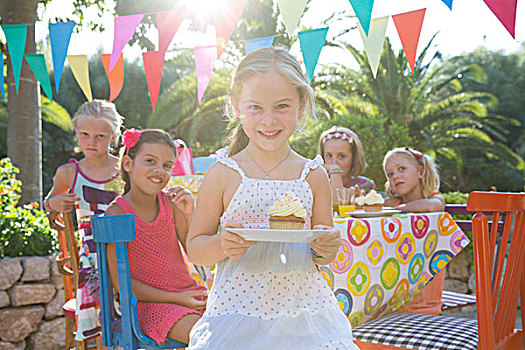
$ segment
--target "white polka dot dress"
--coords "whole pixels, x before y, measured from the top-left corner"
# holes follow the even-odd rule
[[[217,270],[205,313],[191,331],[189,349],[226,349],[230,350],[267,349],[358,349],[353,340],[350,323],[340,308],[335,297],[313,262],[309,246],[305,243],[262,242],[248,249],[244,256],[238,259],[225,259],[217,264]],[[312,212],[313,194],[305,178],[309,171],[323,164],[320,156],[307,161],[298,180],[268,180],[248,178],[234,160],[227,157],[227,146],[216,153],[217,160],[240,173],[242,179],[239,187],[221,218],[221,226],[231,219],[235,219],[243,223],[246,228],[269,228],[268,209],[278,198],[288,191],[293,191],[302,202],[308,214],[307,227]]]

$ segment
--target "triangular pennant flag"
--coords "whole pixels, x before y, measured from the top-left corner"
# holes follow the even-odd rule
[[[0,70],[1,68],[0,75],[0,91],[2,95],[3,101],[6,102],[6,99],[4,85],[4,63],[3,54],[4,53],[0,52]]]
[[[159,52],[165,54],[172,40],[180,25],[184,19],[186,14],[186,8],[180,10],[176,10],[157,12],[157,24],[159,40]]]
[[[270,47],[272,47],[273,41],[275,36],[273,35],[271,36],[262,37],[251,39],[245,40],[245,49],[246,55],[247,55],[253,51],[263,48]]]
[[[92,94],[90,85],[88,64],[87,55],[67,55],[67,59],[73,74],[76,80],[88,101],[92,101]]]
[[[10,25],[1,25],[2,28],[6,37],[7,45],[11,62],[12,69],[16,87],[16,92],[18,95],[19,87],[19,83],[22,67],[22,63],[26,45],[27,29],[27,24],[12,24]]]
[[[155,111],[156,103],[159,95],[162,73],[163,65],[164,61],[159,57],[164,55],[158,51],[150,51],[142,53],[143,57],[143,61],[147,84],[149,92],[152,105],[152,110]]]
[[[35,76],[40,83],[44,92],[51,102],[53,97],[52,89],[47,69],[45,59],[43,54],[25,54],[25,57]]]
[[[412,11],[391,16],[394,22],[406,56],[413,74],[414,72],[414,68],[418,43],[423,22],[426,9],[421,9]]]
[[[352,7],[363,29],[367,36],[368,36],[369,29],[374,0],[349,0]]]
[[[447,8],[448,6],[450,10],[452,10],[452,6],[453,0],[442,0],[447,6]]]
[[[500,21],[515,40],[515,24],[516,16],[517,0],[484,0],[484,1],[494,14]]]
[[[124,68],[123,55],[121,54],[113,70],[109,73],[110,54],[100,54],[101,58],[105,70],[107,75],[110,88],[110,96],[108,100],[110,102],[117,98],[120,93],[122,89],[124,80]]]
[[[384,16],[386,17],[375,18],[371,20],[370,25],[368,36],[365,33],[360,23],[357,25],[362,39],[367,56],[372,72],[374,78],[376,78],[379,63],[383,47],[384,40],[389,17],[390,16]]]
[[[61,78],[69,44],[73,29],[76,23],[72,21],[67,22],[49,23],[49,32],[51,47],[56,91],[58,95]]]
[[[324,28],[321,28],[312,30],[299,32],[300,47],[302,52],[307,74],[309,84],[311,82],[318,59],[325,42],[328,30],[328,26]]]
[[[283,19],[286,29],[287,33],[291,36],[294,31],[297,27],[301,17],[304,12],[307,0],[278,0],[277,3]]]
[[[111,71],[116,63],[121,54],[124,47],[131,38],[135,32],[136,28],[143,18],[144,14],[135,14],[137,15],[120,16],[114,18],[114,35],[113,48],[110,61],[109,71]]]
[[[202,98],[205,91],[210,81],[215,62],[217,58],[216,51],[216,46],[203,46],[194,48],[195,60],[196,71],[197,77],[198,101],[199,105],[201,104]]]
[[[216,8],[213,14],[213,19],[216,32],[217,44],[217,58],[220,58],[242,14],[247,3],[247,0],[234,0],[223,3],[223,5]]]

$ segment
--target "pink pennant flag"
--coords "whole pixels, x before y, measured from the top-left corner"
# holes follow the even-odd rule
[[[210,81],[212,72],[217,58],[216,46],[203,46],[194,48],[195,60],[196,71],[197,77],[198,99],[199,105],[201,104],[202,98],[205,91]]]
[[[515,39],[515,26],[516,14],[517,0],[484,0],[484,1],[494,14],[497,17],[514,39]]]
[[[159,52],[165,54],[172,40],[180,25],[184,19],[186,14],[186,7],[185,9],[168,11],[157,12],[157,24],[159,40]]]
[[[162,72],[164,61],[158,57],[163,55],[158,51],[149,51],[142,53],[143,57],[143,61],[147,84],[150,95],[150,98],[152,105],[153,112],[155,109],[156,103],[159,95]]]
[[[113,48],[110,61],[109,70],[110,72],[117,62],[122,51],[124,47],[134,34],[136,28],[143,18],[144,14],[138,14],[136,15],[120,16],[114,18],[114,37]]]
[[[217,40],[217,58],[220,58],[236,26],[238,21],[242,14],[247,3],[247,0],[235,0],[233,1],[229,1],[224,4],[216,8],[213,17]]]
[[[414,68],[418,43],[423,22],[426,8],[395,15],[391,16],[394,22],[402,44],[408,62],[411,68],[412,74],[414,73]]]

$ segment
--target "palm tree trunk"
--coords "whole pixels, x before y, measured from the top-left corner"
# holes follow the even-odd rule
[[[42,171],[41,166],[42,162],[41,137],[42,130],[41,121],[39,85],[26,61],[23,62],[18,95],[16,93],[15,82],[8,55],[8,71],[7,75],[8,93],[7,108],[8,112],[7,135],[7,147],[8,155],[20,170],[20,178],[23,185],[21,203],[36,202],[41,202],[42,194]],[[38,0],[18,0],[16,1],[0,1],[0,14],[2,12],[3,24],[28,24],[26,49],[26,53],[36,53],[35,32],[35,25]]]

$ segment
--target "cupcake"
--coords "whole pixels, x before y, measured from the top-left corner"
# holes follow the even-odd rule
[[[293,192],[288,191],[275,202],[268,210],[270,225],[270,229],[287,230],[303,230],[305,222],[306,212],[301,201],[297,198]]]
[[[383,197],[378,193],[374,190],[371,190],[364,198],[363,209],[364,207],[365,212],[378,212],[382,210],[384,201]]]

